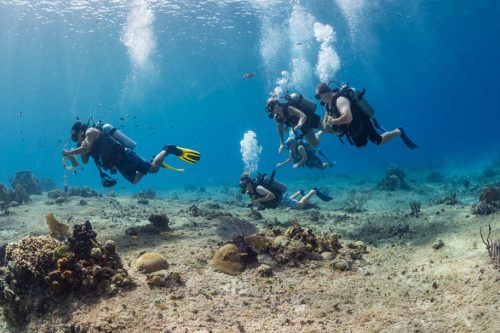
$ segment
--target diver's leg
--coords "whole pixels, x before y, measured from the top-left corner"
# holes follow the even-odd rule
[[[167,155],[167,151],[166,150],[162,150],[155,156],[151,164],[150,171],[148,172],[153,173],[157,173],[161,166],[164,160]]]
[[[307,141],[311,146],[316,147],[319,145],[319,140],[316,136],[313,130],[314,129],[311,129],[305,133],[304,132],[304,136]]]
[[[401,135],[401,131],[400,129],[396,129],[391,131],[385,132],[382,135],[381,133],[382,140],[380,141],[380,145],[382,145],[394,138]]]
[[[132,184],[136,184],[141,180],[144,175],[140,173],[136,173],[136,175],[132,182]]]
[[[301,191],[298,191],[289,197],[292,199],[296,199],[301,193]]]
[[[311,198],[313,196],[317,193],[316,192],[315,190],[310,190],[304,197],[303,196],[299,202],[298,201],[297,207],[298,209],[302,209],[308,202]]]

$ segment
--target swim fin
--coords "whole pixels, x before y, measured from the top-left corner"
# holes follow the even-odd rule
[[[403,141],[408,148],[413,149],[418,148],[418,145],[413,142],[407,135],[403,128],[404,127],[398,127],[401,133],[401,136],[400,136]]]
[[[331,201],[334,198],[320,191],[315,187],[312,189],[316,191],[316,194],[320,200],[327,202]]]
[[[172,145],[166,145],[163,149],[167,151],[168,154],[173,154],[175,155],[182,160],[187,163],[193,164],[199,161],[201,156],[201,153],[197,152],[197,151]]]
[[[163,162],[161,166],[162,167],[168,170],[179,172],[183,172],[184,170],[184,168],[175,168],[164,162]]]

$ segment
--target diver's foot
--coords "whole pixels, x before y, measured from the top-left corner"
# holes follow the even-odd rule
[[[320,191],[315,187],[312,189],[315,190],[317,195],[319,199],[325,202],[328,202],[332,200],[334,198]]]
[[[334,163],[329,162],[325,162],[322,164],[322,168],[325,169],[329,168],[334,166]]]
[[[182,155],[182,151],[176,146],[174,145],[165,145],[163,148],[164,152],[165,150],[167,154],[173,154],[177,156],[178,156]]]

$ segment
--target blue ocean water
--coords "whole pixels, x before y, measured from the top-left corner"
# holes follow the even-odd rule
[[[421,148],[410,151],[397,139],[382,147],[372,145],[360,150],[348,145],[341,145],[335,136],[324,136],[320,149],[338,164],[328,171],[282,169],[280,173],[283,178],[308,177],[326,173],[334,175],[352,171],[366,175],[378,172],[391,162],[407,168],[420,168],[476,165],[499,157],[500,91],[499,2],[493,0],[473,1],[395,1],[383,0],[281,1],[277,0],[169,1],[124,0],[106,1],[12,1],[0,0],[0,183],[6,183],[17,170],[31,170],[38,177],[51,177],[61,186],[65,174],[61,162],[61,149],[73,146],[68,140],[71,126],[77,118],[85,121],[91,116],[114,124],[139,143],[135,150],[146,159],[157,153],[164,144],[172,143],[202,151],[202,162],[187,166],[184,174],[165,171],[145,177],[138,188],[169,189],[193,182],[202,185],[235,184],[244,168],[241,158],[240,141],[247,130],[254,131],[263,150],[258,164],[260,170],[268,171],[287,156],[277,154],[279,144],[274,123],[266,117],[264,110],[266,100],[284,71],[290,73],[290,88],[311,98],[320,79],[316,69],[322,44],[314,33],[315,23],[333,27],[333,38],[328,41],[327,66],[323,66],[326,77],[367,89],[366,97],[375,108],[379,120],[390,129],[402,124]],[[101,186],[94,164],[90,163],[76,175],[67,174],[70,186]],[[124,191],[136,189],[121,177],[119,188]],[[177,166],[185,166],[170,156],[168,162]],[[254,78],[242,79],[246,72],[254,72]]]

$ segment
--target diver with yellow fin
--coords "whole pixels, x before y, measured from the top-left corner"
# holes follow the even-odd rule
[[[103,187],[110,187],[116,184],[117,180],[102,170],[106,170],[113,174],[119,172],[130,182],[134,184],[138,183],[145,174],[152,173],[157,173],[161,167],[174,171],[184,171],[184,169],[174,168],[163,161],[167,155],[172,154],[187,163],[194,164],[200,160],[201,154],[197,151],[176,146],[177,145],[166,145],[150,162],[145,160],[136,154],[134,150],[136,143],[118,129],[109,124],[105,124],[101,122],[90,124],[93,119],[92,117],[86,125],[79,121],[72,126],[71,133],[71,139],[78,144],[76,148],[69,150],[63,149],[62,154],[64,158],[69,158],[75,155],[80,155],[83,163],[86,164],[91,156],[99,170]]]

